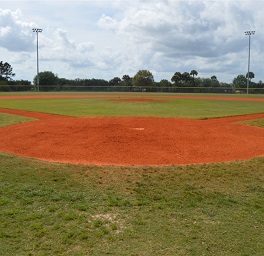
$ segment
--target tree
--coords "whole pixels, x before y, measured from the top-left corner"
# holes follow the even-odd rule
[[[182,79],[185,85],[189,83],[190,81],[190,74],[188,72],[184,72],[182,75]]]
[[[59,80],[58,76],[53,73],[54,72],[49,71],[39,72],[39,80],[40,90],[45,91],[54,90],[58,85],[60,80]],[[37,80],[37,76],[35,76],[33,81],[36,86]]]
[[[194,79],[194,76],[197,76],[198,74],[199,73],[195,70],[192,70],[190,73],[191,77],[192,75]]]
[[[215,87],[219,87],[220,85],[220,84],[216,76],[214,74],[211,78],[212,82],[212,86]]]
[[[133,86],[143,87],[148,86],[153,86],[154,82],[154,78],[151,72],[147,70],[139,70],[135,76],[133,77],[132,82]]]
[[[112,86],[116,86],[120,84],[121,83],[121,79],[119,77],[115,77],[109,81],[109,85]]]
[[[132,78],[128,75],[123,75],[122,79],[124,84],[126,85],[124,86],[131,86],[132,84]]]
[[[214,74],[211,78],[212,81],[217,81],[217,78]]]
[[[256,84],[256,88],[264,88],[264,84],[261,80]]]
[[[208,78],[201,78],[200,81],[200,86],[203,87],[211,87],[212,85],[212,79]]]
[[[238,75],[237,77],[233,79],[233,87],[238,88],[246,88],[247,82],[247,78],[243,75]]]
[[[250,82],[251,80],[251,79],[255,78],[255,74],[252,72],[250,72],[246,74],[246,78],[250,77],[249,78]]]
[[[171,79],[171,81],[175,83],[177,85],[179,85],[181,83],[182,79],[182,74],[179,72],[175,72],[175,73]]]
[[[181,86],[186,86],[188,83],[189,85],[190,79],[191,78],[189,73],[187,72],[185,72],[181,74],[180,72],[176,72],[171,79],[171,81],[175,83],[176,85]]]
[[[0,80],[4,80],[9,81],[13,79],[11,78],[15,76],[15,73],[13,73],[13,69],[10,64],[6,62],[4,64],[3,61],[0,61]]]
[[[167,79],[162,79],[158,84],[157,82],[158,86],[163,87],[170,87],[171,85],[170,81],[166,80]]]
[[[192,81],[193,87],[195,84],[195,80],[194,76],[197,76],[198,74],[199,73],[195,70],[192,70],[190,73],[190,74],[192,77]]]

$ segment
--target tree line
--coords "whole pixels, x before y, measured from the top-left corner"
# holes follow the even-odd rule
[[[40,72],[39,77],[39,82],[41,87],[43,91],[48,90],[70,90],[74,90],[75,87],[113,87],[111,86],[120,87],[130,87],[134,90],[131,91],[138,91],[144,89],[150,91],[150,88],[166,88],[177,87],[182,88],[186,87],[199,88],[210,88],[208,87],[216,88],[235,89],[243,89],[247,87],[247,75],[239,75],[233,79],[232,83],[228,83],[220,82],[215,75],[208,78],[197,77],[198,73],[195,69],[190,72],[175,72],[171,78],[171,80],[162,79],[161,81],[155,82],[153,74],[147,70],[140,70],[134,75],[136,76],[131,77],[128,75],[123,75],[122,78],[118,77],[114,77],[108,81],[103,79],[70,79],[60,78],[52,72],[48,71]],[[250,72],[249,75],[250,84],[250,88],[264,88],[264,84],[261,80],[257,83],[251,81],[255,76],[253,72]],[[34,79],[34,84],[36,84],[36,75]],[[230,91],[222,91],[225,92],[231,92]]]
[[[191,70],[190,72],[176,72],[172,75],[171,80],[163,79],[159,82],[156,82],[152,73],[147,70],[140,70],[132,77],[126,74],[121,77],[114,77],[108,81],[103,79],[72,79],[60,78],[51,71],[44,71],[39,73],[39,79],[40,91],[59,91],[76,90],[76,89],[80,90],[91,89],[97,87],[128,87],[132,89],[130,91],[152,90],[149,88],[171,88],[173,87],[184,88],[188,87],[193,88],[224,88],[224,92],[231,92],[230,89],[242,89],[247,87],[247,78],[249,77],[250,84],[249,88],[264,88],[264,84],[261,80],[257,83],[251,81],[255,76],[253,72],[249,72],[249,74],[243,75],[239,75],[233,79],[232,83],[224,83],[219,81],[215,75],[208,78],[197,77],[199,73],[195,70]],[[37,82],[37,76],[34,77],[32,86],[31,81],[23,80],[16,81],[12,79],[15,75],[10,64],[6,62],[0,61],[0,91],[34,90]]]
[[[0,91],[25,91],[32,90],[33,87],[30,81],[26,80],[15,80],[11,79],[15,76],[15,74],[12,67],[9,63],[1,61],[0,62]]]

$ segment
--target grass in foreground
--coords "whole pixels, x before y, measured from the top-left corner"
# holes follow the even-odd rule
[[[84,166],[49,163],[0,154],[0,241],[1,255],[166,255],[251,255],[264,255],[264,158],[231,163],[189,166],[155,167],[102,167]]]

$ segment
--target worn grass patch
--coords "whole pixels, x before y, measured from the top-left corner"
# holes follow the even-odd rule
[[[264,128],[264,119],[257,119],[255,120],[251,120],[243,122],[245,124],[258,127]]]
[[[102,167],[84,166],[49,163],[0,154],[0,246],[2,255],[192,255],[264,255],[264,158],[231,163],[189,166],[153,167]]]
[[[18,124],[26,122],[33,121],[34,119],[26,117],[14,115],[10,114],[0,113],[0,127],[4,127],[10,125]]]

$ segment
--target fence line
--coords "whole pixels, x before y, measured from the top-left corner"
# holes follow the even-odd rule
[[[88,92],[149,92],[172,93],[212,93],[241,94],[245,94],[248,90],[245,88],[219,87],[144,87],[122,86],[70,86],[63,86],[57,87],[53,86],[49,87],[50,86],[45,86],[45,88],[40,88],[41,91],[57,91]],[[249,88],[249,93],[254,94],[264,94],[264,88]]]
[[[148,92],[171,93],[212,93],[235,94],[246,94],[247,90],[246,88],[219,87],[173,87],[175,86],[169,87],[145,87],[123,86],[87,86],[65,85],[61,86],[55,85],[46,85],[44,86],[40,85],[40,91],[45,92],[61,91],[62,92]],[[0,87],[0,91],[34,91],[34,86],[24,86],[18,85],[14,86],[14,85],[10,86],[6,85],[5,86],[1,85]],[[264,94],[264,88],[249,88],[249,94]]]

